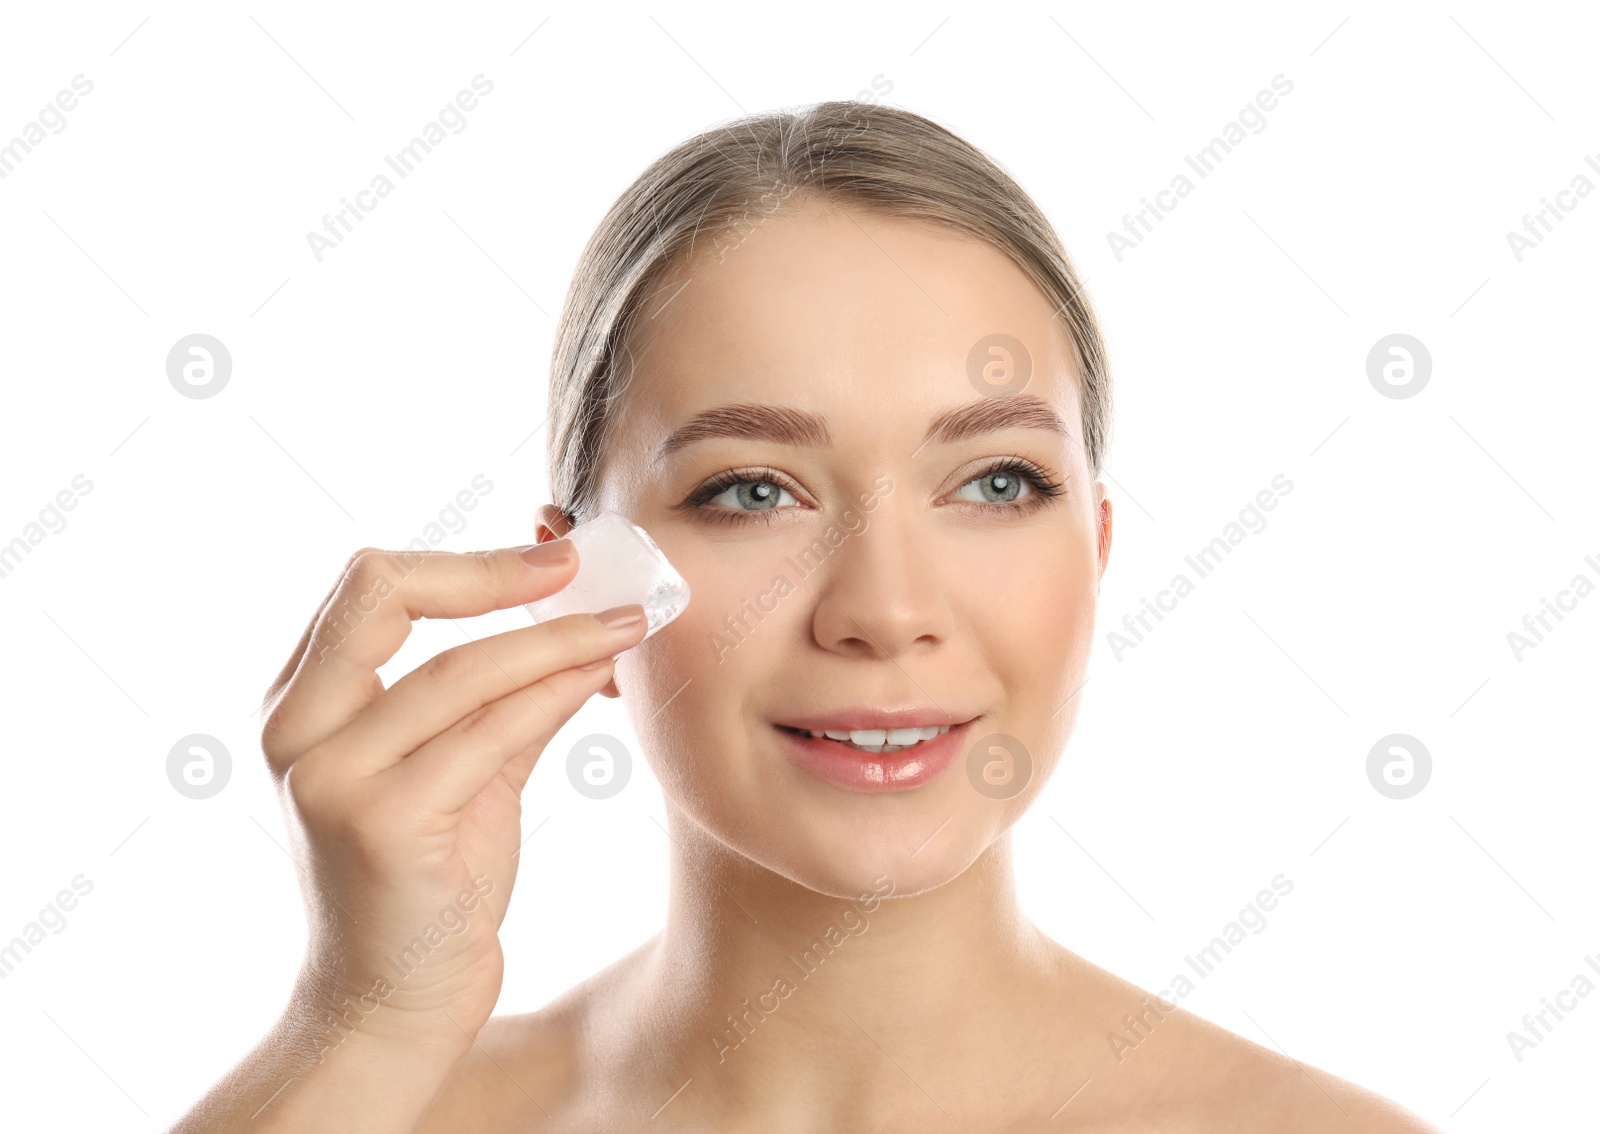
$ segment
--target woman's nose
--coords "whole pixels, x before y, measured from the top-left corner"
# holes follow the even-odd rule
[[[821,647],[854,657],[893,659],[913,649],[930,647],[948,640],[953,622],[940,557],[928,533],[919,531],[914,520],[893,515],[887,502],[855,533],[845,537],[816,568],[810,577],[814,584],[813,636]]]

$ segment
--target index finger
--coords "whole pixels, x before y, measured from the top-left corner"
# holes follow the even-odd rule
[[[392,552],[369,548],[356,553],[299,645],[291,673],[263,729],[263,745],[270,765],[279,772],[310,746],[345,725],[384,691],[376,671],[399,651],[416,619],[468,617],[536,600],[558,591],[572,580],[578,568],[577,548],[566,538],[526,547],[471,553],[436,551]]]

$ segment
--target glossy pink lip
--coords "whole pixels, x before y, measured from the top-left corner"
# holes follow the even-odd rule
[[[863,752],[827,738],[814,738],[784,726],[776,726],[787,752],[802,769],[847,790],[862,792],[904,791],[927,783],[946,769],[964,749],[971,722],[953,726],[945,733],[899,752],[874,754]]]

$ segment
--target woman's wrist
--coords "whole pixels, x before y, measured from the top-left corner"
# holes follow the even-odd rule
[[[282,1084],[261,1099],[248,1127],[254,1134],[354,1129],[403,1132],[417,1130],[471,1048],[475,1037],[441,1012],[435,1015],[408,1009],[381,1019],[382,1011],[356,1024],[325,1025],[325,1021],[308,1021],[301,1012],[284,1018],[273,1040],[286,1057],[275,1064],[282,1072]]]
[[[414,1052],[421,1058],[459,1059],[469,1050],[483,1021],[474,1018],[464,1019],[444,1006],[419,1003],[415,996],[406,995],[385,979],[377,977],[370,987],[355,987],[346,982],[302,981],[295,990],[281,1024],[282,1034],[306,1057],[320,1063],[359,1036],[371,1047]]]
[[[424,1019],[413,1014],[401,1019],[367,1019],[359,1026],[330,1029],[309,1014],[299,993],[295,1000],[266,1037],[172,1128],[173,1134],[307,1134],[343,1132],[356,1129],[375,1134],[409,1134],[420,1127],[453,1078],[474,1038],[448,1018]]]

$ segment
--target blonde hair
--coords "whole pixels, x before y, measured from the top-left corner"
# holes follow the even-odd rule
[[[753,202],[812,198],[950,226],[995,246],[1011,258],[1049,298],[1066,327],[1082,380],[1082,438],[1091,474],[1100,475],[1110,423],[1110,376],[1098,323],[1060,239],[1037,205],[1001,167],[951,131],[923,116],[891,106],[843,99],[740,118],[684,141],[655,160],[610,207],[580,256],[556,331],[549,391],[550,477],[553,502],[577,523],[591,516],[596,506],[596,475],[616,406],[632,374],[628,334],[663,274],[693,251],[709,225],[720,234],[747,222]]]

